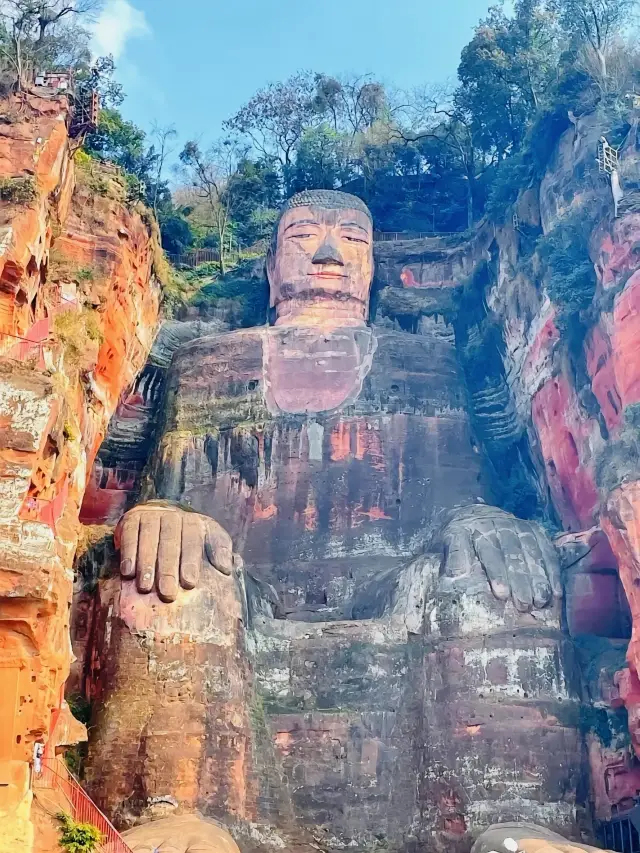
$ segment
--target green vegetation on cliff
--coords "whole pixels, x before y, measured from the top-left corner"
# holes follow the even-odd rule
[[[103,839],[102,832],[93,824],[76,821],[63,811],[55,815],[59,823],[60,838],[59,843],[60,848],[67,853],[92,853],[97,850]]]

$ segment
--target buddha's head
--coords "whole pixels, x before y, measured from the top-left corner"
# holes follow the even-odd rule
[[[270,305],[275,311],[275,325],[361,326],[365,324],[368,314],[369,296],[373,272],[373,230],[371,214],[366,206],[359,198],[343,192],[324,190],[312,190],[299,193],[288,200],[281,213],[267,258],[267,271],[270,287]]]

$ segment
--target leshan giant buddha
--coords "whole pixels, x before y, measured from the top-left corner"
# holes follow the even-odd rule
[[[170,370],[164,418],[146,490],[152,499],[126,512],[117,529],[121,576],[101,583],[101,623],[95,634],[97,712],[87,772],[95,797],[123,825],[183,812],[197,812],[235,826],[245,849],[290,846],[328,850],[379,846],[469,849],[471,836],[497,820],[529,820],[571,835],[575,830],[575,802],[581,755],[567,645],[559,627],[560,588],[556,553],[540,527],[491,506],[480,452],[472,434],[452,331],[443,321],[425,325],[417,335],[367,325],[373,264],[372,216],[360,200],[344,193],[314,190],[293,196],[282,213],[267,261],[272,324],[194,340],[177,350]]]

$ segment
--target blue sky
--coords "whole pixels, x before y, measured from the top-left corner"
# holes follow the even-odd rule
[[[333,74],[344,72],[372,73],[383,82],[405,88],[446,80],[455,74],[460,51],[470,37],[473,27],[486,12],[490,0],[279,0],[106,0],[100,19],[94,25],[94,51],[99,54],[113,52],[118,65],[118,75],[128,94],[122,112],[147,130],[155,120],[161,125],[173,124],[180,131],[180,139],[199,138],[206,143],[220,134],[222,121],[240,108],[259,87],[304,69]]]

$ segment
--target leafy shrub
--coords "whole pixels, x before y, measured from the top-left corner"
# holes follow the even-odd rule
[[[111,194],[110,189],[110,182],[107,176],[101,168],[100,162],[82,151],[77,151],[74,157],[76,168],[76,183],[90,192],[100,196],[107,197]]]
[[[88,358],[90,359],[103,339],[96,310],[84,309],[80,311],[70,309],[55,316],[54,325],[55,332],[64,349],[65,359],[73,366],[80,367]]]
[[[623,426],[616,438],[607,443],[596,459],[595,469],[596,481],[598,485],[604,492],[608,493],[626,481],[637,480],[640,476],[640,404],[634,404],[625,408]]]
[[[584,205],[567,214],[551,231],[539,239],[537,247],[539,255],[545,263],[548,272],[547,283],[547,291],[551,299],[560,309],[562,314],[569,315],[588,308],[596,291],[597,278],[589,253],[589,239],[596,222],[593,215]]]
[[[0,200],[17,204],[28,204],[36,199],[37,195],[37,190],[34,178],[30,176],[20,177],[4,178],[0,179]]]
[[[266,319],[268,304],[268,286],[265,277],[255,274],[256,261],[247,261],[225,276],[212,281],[202,286],[191,300],[191,304],[206,311],[208,308],[223,307],[229,307],[230,300],[236,302],[238,310],[237,320],[241,326],[247,327],[264,323]]]
[[[126,190],[126,200],[129,204],[144,200],[145,192],[146,191],[143,182],[136,176],[127,172],[124,175],[125,186]]]
[[[98,828],[92,824],[76,822],[67,813],[61,812],[55,815],[60,824],[59,830],[60,834],[59,844],[60,848],[68,853],[93,853],[102,842],[102,834]]]
[[[49,258],[49,278],[53,281],[74,281],[79,284],[93,282],[95,281],[95,272],[93,268],[89,267],[80,267],[77,262],[66,255],[55,245],[51,251]]]
[[[94,273],[92,269],[88,267],[80,267],[77,271],[77,276],[80,281],[94,281]]]
[[[507,159],[501,161],[495,171],[486,206],[486,214],[495,221],[503,219],[508,209],[517,199],[520,190],[525,189],[529,186],[533,175],[532,167],[521,154],[515,154]]]
[[[543,111],[537,118],[526,135],[525,144],[533,176],[538,179],[542,178],[556,149],[558,141],[563,133],[570,127],[571,123],[568,117],[568,108],[562,103],[556,105],[550,109]]]
[[[200,282],[203,279],[208,279],[217,278],[219,274],[219,263],[215,261],[210,261],[198,265],[198,266],[193,269],[189,270],[184,273],[185,277],[188,281],[196,281]]]
[[[89,724],[91,717],[91,702],[79,693],[75,693],[67,697],[67,703],[71,712],[74,717],[85,725]]]

